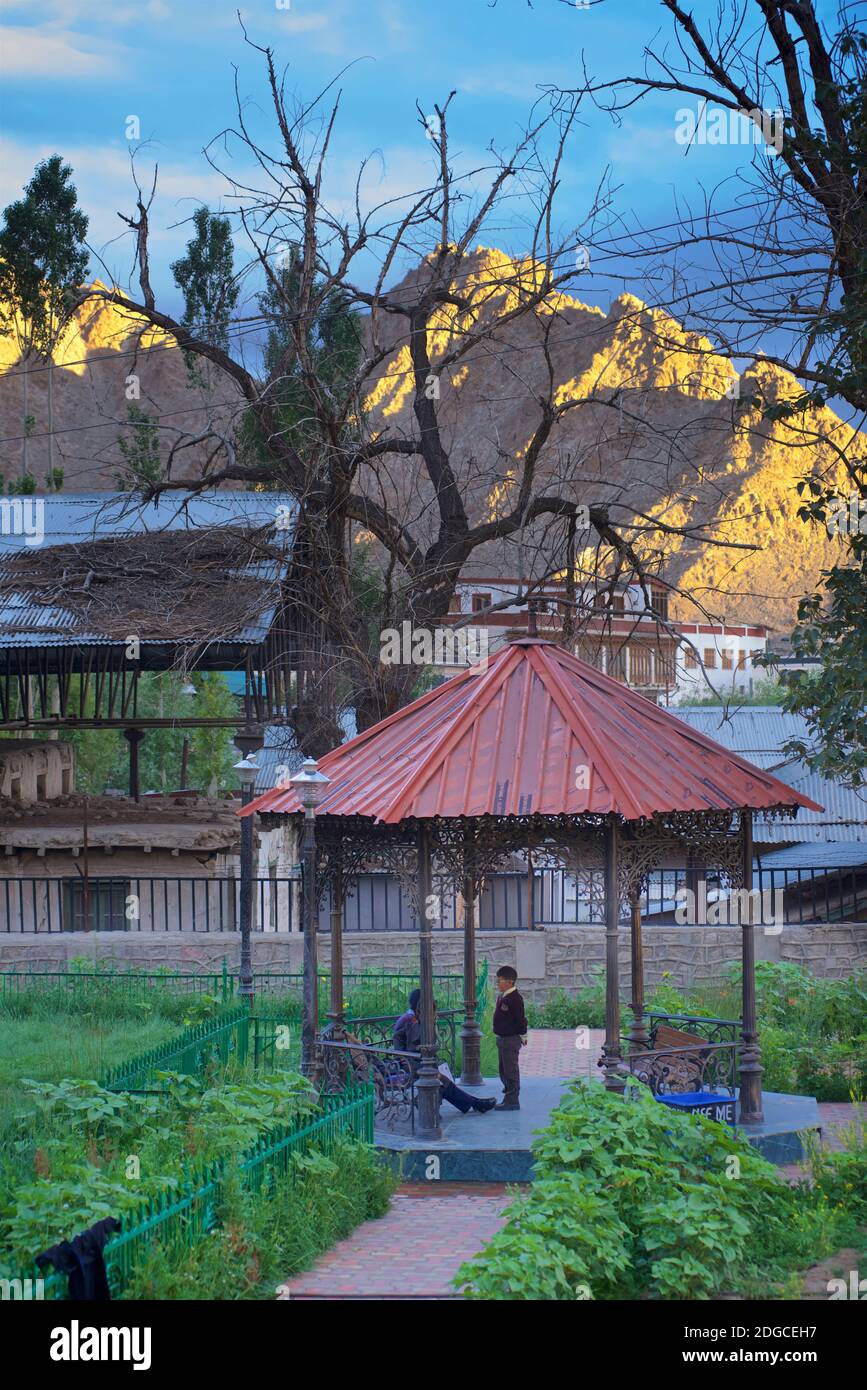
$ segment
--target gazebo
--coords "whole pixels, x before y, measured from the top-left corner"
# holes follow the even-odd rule
[[[344,1039],[342,960],[342,904],[353,875],[375,864],[394,872],[414,906],[419,938],[422,1038],[417,1078],[419,1138],[440,1137],[433,979],[433,928],[443,908],[442,885],[463,899],[464,1019],[461,1035],[464,1085],[480,1085],[480,1029],[477,1021],[475,903],[487,877],[518,851],[549,856],[582,881],[603,884],[607,1010],[601,1063],[607,1088],[623,1092],[636,1055],[647,1056],[640,898],[649,871],[674,863],[719,870],[741,905],[743,989],[739,1047],[740,1124],[762,1123],[761,1061],[755,1009],[752,812],[792,815],[816,804],[550,641],[528,637],[503,646],[484,667],[473,666],[326,755],[317,766],[329,782],[315,816],[315,882],[308,883],[310,928],[305,947],[305,994],[315,1000],[316,959],[314,914],[327,886],[331,889],[331,1000],[326,1034],[330,1047]],[[621,1037],[618,946],[622,911],[627,908],[631,927],[631,1025],[625,1057]],[[240,814],[297,815],[303,811],[296,787],[282,784],[252,801]]]

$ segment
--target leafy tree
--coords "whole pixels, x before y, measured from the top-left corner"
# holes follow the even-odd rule
[[[845,551],[840,563],[821,573],[824,589],[803,598],[799,606],[797,624],[792,634],[792,649],[799,658],[819,658],[823,664],[818,675],[809,680],[793,684],[786,693],[785,708],[804,717],[809,737],[790,741],[785,750],[803,758],[813,770],[857,788],[867,783],[867,514],[862,515],[863,530],[853,527],[845,537]],[[803,481],[799,488],[806,499],[798,513],[808,523],[827,525],[832,516],[834,500],[826,487],[811,479]],[[867,471],[864,471],[864,495],[867,500]]]
[[[127,408],[129,432],[118,437],[118,447],[124,459],[123,467],[115,473],[115,481],[118,488],[136,490],[147,484],[159,481],[163,473],[160,455],[159,429],[146,412],[137,403],[130,403]]]
[[[234,274],[234,253],[229,219],[211,212],[204,204],[193,215],[195,234],[187,244],[187,254],[171,264],[171,268],[175,281],[184,296],[183,326],[213,346],[226,351],[229,345],[229,325],[231,313],[238,300],[239,290]],[[203,384],[194,355],[184,353],[190,380]]]
[[[85,244],[89,218],[78,208],[71,168],[56,154],[38,165],[22,199],[6,207],[0,232],[0,333],[17,336],[23,360],[24,416],[28,416],[27,397],[29,359],[34,356],[49,365],[58,340],[75,305],[74,291],[82,284],[88,268],[88,253]],[[53,373],[48,369],[49,420],[49,470],[53,469]],[[22,442],[22,474],[27,472],[27,429]]]
[[[307,315],[302,352],[298,340],[303,271],[300,247],[291,244],[281,265],[272,271],[265,291],[257,296],[257,306],[265,324],[263,363],[271,386],[269,395],[282,433],[300,453],[316,448],[321,426],[317,422],[317,398],[322,394],[338,400],[350,390],[361,360],[361,316],[351,309],[349,295],[339,285],[328,290],[321,278],[314,281],[316,308]],[[266,459],[269,451],[253,414],[248,413],[240,436],[250,454]],[[339,432],[339,442],[349,443],[358,430],[345,423]],[[269,486],[280,488],[279,480]]]
[[[184,736],[190,740],[188,785],[203,792],[234,789],[236,782],[233,765],[236,760],[232,742],[233,732],[230,728],[162,729],[149,729],[139,747],[140,784],[142,791],[172,791],[179,788]],[[142,673],[139,686],[138,710],[141,715],[229,717],[237,713],[237,703],[222,673],[195,675],[196,696],[182,694],[184,679],[173,673]],[[129,750],[120,730],[73,729],[63,731],[61,737],[75,746],[76,790],[98,796],[109,790],[128,791]],[[72,677],[72,700],[77,701],[80,677]],[[93,712],[93,694],[85,701],[85,714]],[[46,738],[47,732],[39,730],[35,737]]]
[[[220,790],[233,789],[236,784],[236,775],[232,768],[238,756],[232,741],[232,731],[224,728],[203,727],[192,731],[190,745],[189,779],[191,785],[206,792],[213,787]],[[238,714],[237,699],[232,693],[224,676],[216,672],[209,672],[196,676],[197,694],[195,698],[195,712],[203,718],[228,717]]]

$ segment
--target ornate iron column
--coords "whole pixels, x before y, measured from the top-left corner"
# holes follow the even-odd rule
[[[342,1039],[345,1034],[344,1011],[343,949],[342,934],[344,898],[344,879],[342,867],[338,861],[331,880],[330,944],[331,948],[330,1001],[329,1016],[331,1036]]]
[[[483,1083],[480,1066],[481,1032],[476,1016],[477,1001],[476,994],[475,879],[471,869],[472,861],[471,854],[465,850],[464,863],[464,876],[462,880],[462,894],[464,910],[463,930],[464,934],[464,1020],[460,1036],[462,1045],[462,1083],[468,1086],[477,1086]]]
[[[424,1139],[438,1140],[442,1137],[439,1119],[440,1094],[441,1090],[437,1065],[437,1053],[434,1008],[432,947],[432,914],[438,915],[437,905],[432,898],[431,860],[428,828],[421,820],[418,831],[418,897],[420,964],[421,1022],[420,1064],[417,1076],[418,1116],[417,1137]]]
[[[644,983],[644,967],[641,912],[639,893],[634,893],[630,900],[631,918],[631,1001],[632,1021],[629,1033],[630,1052],[640,1051],[648,1043],[648,1031],[645,1010]]]
[[[253,906],[253,816],[246,816],[241,819],[240,890],[240,939],[239,994],[248,1004],[252,1004],[254,990],[253,983],[251,941]],[[242,808],[248,805],[253,797],[256,777],[259,769],[254,757],[248,753],[233,768],[240,778],[242,793]]]
[[[742,842],[742,866],[744,913],[742,929],[742,1026],[740,1059],[739,1122],[743,1124],[757,1124],[763,1122],[761,1077],[763,1072],[757,1027],[755,985],[755,952],[752,891],[753,883],[753,843],[752,810],[743,810],[740,817]]]
[[[606,1089],[622,1093],[625,1087],[624,1077],[619,1069],[622,1061],[620,1033],[619,960],[618,950],[619,894],[618,871],[618,825],[616,816],[612,814],[607,817],[605,829],[606,995],[606,1034],[603,1049],[603,1064]]]
[[[303,1000],[301,1069],[303,1074],[312,1080],[316,1081],[317,1063],[316,1041],[318,1025],[317,910],[315,814],[330,780],[320,773],[314,760],[306,759],[301,770],[288,780],[304,809],[304,826],[301,850],[303,871]]]

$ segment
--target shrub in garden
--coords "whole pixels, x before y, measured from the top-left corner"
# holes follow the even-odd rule
[[[537,1178],[526,1195],[518,1197],[508,1209],[508,1223],[476,1257],[461,1268],[455,1283],[475,1299],[565,1299],[706,1298],[743,1274],[755,1257],[759,1235],[764,1261],[789,1249],[802,1233],[792,1226],[792,1195],[771,1164],[729,1130],[706,1119],[672,1112],[641,1087],[627,1100],[607,1092],[600,1086],[575,1082],[533,1144]]]
[[[365,1220],[385,1215],[396,1180],[368,1146],[340,1138],[328,1154],[314,1151],[292,1154],[288,1174],[257,1193],[244,1190],[238,1183],[227,1183],[214,1231],[190,1249],[155,1245],[138,1269],[123,1295],[125,1299],[226,1299],[273,1298],[276,1283],[299,1272]]]
[[[571,993],[561,988],[553,989],[542,1004],[528,1003],[526,1011],[529,1027],[559,1029],[572,1029],[581,1025],[597,1028],[605,1027],[605,984],[603,975],[596,970],[589,985],[583,986]]]
[[[258,1077],[257,1081],[215,1085],[191,1076],[157,1073],[165,1088],[160,1094],[112,1093],[93,1082],[23,1083],[36,1112],[21,1120],[19,1134],[8,1136],[0,1166],[0,1247],[11,1264],[29,1264],[41,1250],[88,1227],[96,1220],[136,1208],[148,1198],[179,1190],[190,1170],[245,1150],[263,1133],[315,1108],[315,1099],[306,1079],[289,1073]],[[126,1161],[131,1154],[138,1162],[130,1169]]]

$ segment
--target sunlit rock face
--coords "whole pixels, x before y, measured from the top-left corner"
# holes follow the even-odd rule
[[[831,479],[845,496],[850,492],[839,450],[864,457],[867,442],[829,409],[815,410],[791,423],[765,423],[747,398],[758,393],[779,401],[799,396],[801,387],[789,373],[760,359],[740,375],[712,343],[627,293],[617,297],[606,314],[564,294],[555,295],[530,318],[509,319],[522,287],[533,283],[532,265],[510,262],[500,251],[478,248],[461,277],[461,292],[473,301],[472,313],[444,307],[428,335],[432,366],[437,376],[444,433],[471,500],[472,521],[509,512],[514,505],[525,454],[541,414],[534,400],[546,391],[550,362],[556,403],[582,401],[557,423],[539,461],[536,492],[561,492],[588,503],[609,502],[613,521],[629,525],[639,553],[657,558],[659,571],[719,615],[790,629],[799,599],[840,554],[840,540],[799,520],[797,481],[811,472]],[[367,397],[368,424],[377,430],[411,435],[414,427],[409,351],[400,320],[382,317],[379,340],[390,350]],[[539,527],[515,541],[488,548],[476,557],[478,573],[513,574],[543,567],[547,541]],[[402,458],[380,468],[404,513],[423,525],[434,498]],[[707,535],[731,543],[727,548],[665,535],[652,522],[677,527],[700,524]],[[499,322],[494,334],[451,363],[447,359],[481,323]],[[694,607],[677,599],[672,606],[676,615],[696,617]]]
[[[33,357],[25,378],[17,334],[0,337],[0,437],[0,471],[8,481],[19,477],[26,467],[42,491],[50,465],[64,470],[64,491],[88,491],[114,488],[116,474],[123,461],[117,438],[129,437],[128,408],[133,403],[153,420],[161,419],[173,432],[164,434],[163,457],[182,432],[197,433],[209,418],[224,424],[240,406],[240,394],[234,383],[213,368],[201,367],[193,379],[173,338],[112,303],[94,298],[70,320],[55,349],[52,378],[53,398],[49,412],[48,370]],[[181,455],[185,470],[202,466],[212,446],[202,444]],[[24,417],[31,416],[30,435],[23,450]],[[55,431],[53,451],[49,452],[49,414]]]

